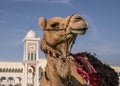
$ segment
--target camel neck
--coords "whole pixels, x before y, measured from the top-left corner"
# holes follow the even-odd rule
[[[61,56],[62,58],[66,58],[66,55],[68,51],[67,52],[68,49],[65,43],[61,43],[61,44],[55,46],[50,46],[47,44],[46,41],[44,40],[41,41],[41,48],[45,54],[49,54],[51,56],[52,55],[52,56],[55,56],[56,55],[56,57],[58,57],[58,55]],[[52,54],[55,54],[55,55],[52,55]],[[53,53],[51,54],[51,53]]]

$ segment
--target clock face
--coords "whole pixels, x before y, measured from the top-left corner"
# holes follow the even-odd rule
[[[32,52],[34,52],[36,49],[36,44],[28,44],[28,50]]]

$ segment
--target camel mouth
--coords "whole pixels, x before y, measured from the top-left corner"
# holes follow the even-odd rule
[[[86,32],[87,28],[83,28],[81,29],[71,29],[71,33],[76,34],[84,34]]]

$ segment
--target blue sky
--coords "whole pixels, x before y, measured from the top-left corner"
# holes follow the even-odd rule
[[[76,53],[79,52],[85,51],[93,53],[95,52],[96,53],[98,58],[107,64],[118,65],[120,65],[120,33],[120,4],[120,0],[0,0],[0,61],[22,61],[23,59],[23,44],[22,40],[30,29],[31,28],[35,31],[38,37],[42,38],[42,31],[39,27],[38,22],[39,17],[44,17],[48,19],[55,16],[65,17],[70,15],[74,13],[80,14],[81,16],[85,18],[89,25],[89,28],[87,32],[84,36],[78,36],[76,41],[73,47],[72,52]],[[44,57],[43,53],[40,53],[40,57]]]

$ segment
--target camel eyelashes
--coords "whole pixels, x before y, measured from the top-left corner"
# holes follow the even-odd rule
[[[60,23],[56,22],[50,25],[51,27],[55,27],[59,25],[59,24]]]

